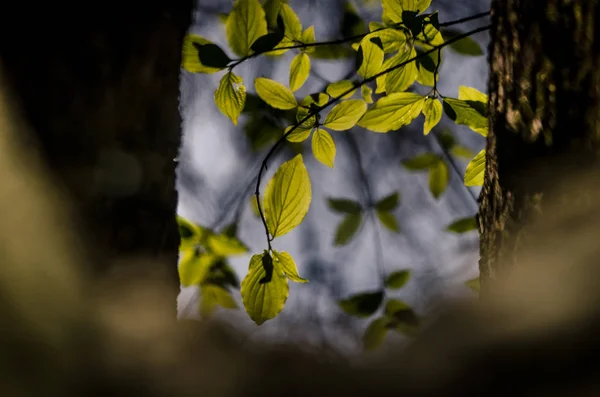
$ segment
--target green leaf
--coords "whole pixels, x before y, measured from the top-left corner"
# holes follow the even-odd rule
[[[237,238],[228,236],[224,234],[219,235],[212,235],[207,238],[207,246],[210,250],[213,253],[220,256],[227,256],[245,254],[249,249],[240,241]]]
[[[468,148],[467,147],[458,145],[459,146],[456,146],[452,147],[451,151],[452,155],[459,157],[468,159],[472,159],[476,154]]]
[[[385,280],[384,284],[386,288],[393,289],[399,289],[403,287],[407,283],[409,279],[411,274],[411,270],[399,270],[401,271],[396,271],[388,275]]]
[[[316,159],[328,167],[333,168],[336,152],[336,147],[334,141],[332,137],[328,132],[321,128],[317,128],[314,133],[312,139],[312,147],[313,153]]]
[[[260,0],[236,0],[227,20],[226,27],[227,38],[230,46],[234,53],[239,56],[245,56],[250,55],[252,45],[258,38],[267,34],[267,23],[265,17],[265,13],[259,1]]]
[[[264,9],[268,27],[269,28],[274,30],[274,29],[278,28],[277,19],[279,15],[281,5],[284,0],[266,0],[263,5],[263,9]]]
[[[375,205],[376,209],[380,211],[392,211],[398,206],[400,197],[398,193],[396,192],[394,193],[389,195],[385,197],[378,201]]]
[[[484,94],[472,88],[461,86],[459,89],[459,99],[444,97],[444,111],[448,117],[458,124],[466,125],[473,130],[485,137],[488,133],[487,104],[487,95]]]
[[[429,132],[438,124],[441,119],[443,111],[441,102],[437,98],[428,97],[425,101],[422,111],[425,117],[424,130],[424,135],[428,135]]]
[[[335,98],[350,90],[354,88],[354,83],[349,80],[340,80],[342,81],[335,82],[328,85],[326,89],[326,93]],[[355,89],[350,92],[342,97],[340,99],[347,99],[353,96],[356,91]]]
[[[373,320],[366,329],[363,335],[363,345],[365,350],[370,351],[374,350],[380,347],[385,339],[388,330],[387,326],[389,322],[388,318],[383,317]]]
[[[339,213],[357,214],[363,211],[362,206],[358,202],[348,199],[344,199],[328,198],[328,204],[331,209]]]
[[[468,217],[466,218],[459,219],[447,226],[447,230],[456,233],[464,233],[478,229],[477,226],[475,217]]]
[[[371,33],[365,36],[369,38],[378,37],[381,41],[384,53],[388,54],[397,51],[407,51],[407,36],[403,31],[394,29],[384,29],[385,25],[375,22],[370,22],[369,26]]]
[[[193,249],[182,252],[181,260],[178,269],[179,269],[180,283],[185,287],[197,285],[204,281],[212,265],[217,261],[217,257],[208,253],[202,253],[197,249]]]
[[[465,186],[482,186],[484,181],[485,170],[486,160],[486,150],[484,149],[478,153],[468,165],[466,169],[464,178],[465,182]]]
[[[246,88],[243,84],[243,79],[232,72],[228,72],[221,78],[219,86],[215,92],[214,97],[217,106],[222,113],[232,120],[234,125],[238,125],[238,118],[244,108],[246,97]]]
[[[251,50],[256,53],[263,53],[268,52],[272,50],[282,41],[284,36],[282,32],[275,32],[269,33],[258,38],[251,46]]]
[[[198,46],[201,46],[210,44],[214,45],[213,43],[197,35],[189,34],[184,37],[182,45],[182,67],[187,71],[191,73],[201,73],[212,74],[223,69],[220,67],[211,67],[207,65],[203,65],[200,60]]]
[[[255,89],[260,98],[272,107],[278,109],[287,110],[297,108],[297,102],[292,91],[279,82],[266,78],[259,77],[255,79],[254,86],[255,84]]]
[[[480,278],[478,277],[475,278],[470,280],[466,282],[465,281],[465,285],[475,292],[478,293],[480,293]]]
[[[266,321],[275,317],[282,311],[288,296],[289,290],[288,280],[281,270],[278,263],[274,263],[269,253],[265,250],[262,254],[253,255],[250,261],[248,272],[241,285],[241,294],[243,303],[246,310],[251,319],[258,325],[262,324]]]
[[[449,172],[448,167],[445,162],[441,159],[440,159],[429,167],[429,183],[430,191],[437,200],[441,196],[446,189],[448,184],[449,178]]]
[[[439,75],[436,75],[435,70],[437,64],[442,62],[439,57],[437,52],[434,52],[417,58],[416,62],[419,73],[417,80],[420,84],[431,87],[434,86],[435,81],[439,80]],[[422,51],[417,51],[418,56],[422,54]]]
[[[379,209],[376,213],[378,218],[383,225],[391,231],[397,233],[401,230],[400,229],[398,225],[397,220],[391,213],[384,211],[379,211]]]
[[[404,302],[400,300],[396,299],[389,299],[386,303],[384,311],[385,315],[391,318],[397,313],[397,312],[407,310],[405,309],[410,309],[410,306],[408,305]]]
[[[314,27],[315,26],[311,25],[303,31],[301,39],[302,44],[313,44],[316,42],[315,37]],[[300,48],[301,52],[310,53],[314,53],[316,48],[316,46],[310,46],[306,47]]]
[[[358,50],[356,63],[357,67],[357,73],[362,77],[366,79],[371,77],[382,71],[382,67],[384,59],[384,53],[382,47],[372,40],[378,40],[380,44],[381,42],[378,38],[370,39],[364,38],[361,42]]]
[[[385,312],[386,316],[390,322],[387,328],[392,328],[396,331],[410,337],[415,336],[418,330],[420,321],[419,318],[413,310],[405,303],[396,299],[391,299],[386,303]]]
[[[478,56],[483,55],[483,51],[477,42],[470,37],[466,37],[458,41],[454,42],[449,46],[455,51],[463,55],[474,56]],[[463,33],[453,29],[444,29],[442,32],[444,37],[449,40],[462,34]]]
[[[411,159],[402,161],[402,163],[407,169],[412,170],[422,170],[427,169],[434,164],[440,160],[439,156],[433,153],[425,153],[415,157]]]
[[[180,236],[182,241],[187,240],[193,240],[195,244],[204,234],[204,230],[197,225],[194,224],[181,216],[177,216],[176,218],[178,225]]]
[[[198,50],[198,56],[201,64],[210,67],[222,69],[226,67],[231,61],[231,60],[220,47],[212,43],[207,44],[203,44],[193,43],[194,47]]]
[[[340,308],[347,314],[359,317],[367,317],[375,313],[382,303],[384,295],[384,291],[377,291],[375,292],[369,292],[357,294],[345,299],[339,301]]]
[[[310,135],[313,129],[313,127],[309,125],[308,126],[302,125],[299,126],[286,137],[287,140],[291,142],[302,142],[306,140]],[[286,133],[291,130],[294,126],[290,126],[285,130],[285,134]]]
[[[303,161],[301,154],[282,164],[273,177],[266,186],[264,197],[264,210],[269,232],[273,238],[284,235],[292,230],[300,224],[308,212],[311,200],[311,187],[308,173]]]
[[[310,59],[308,55],[304,53],[298,53],[293,59],[290,65],[290,70],[289,83],[291,91],[295,91],[302,87],[308,78],[310,73],[311,64]]]
[[[364,101],[369,104],[372,104],[373,102],[372,94],[373,92],[372,88],[365,84],[361,88],[361,95]]]
[[[419,116],[424,104],[424,97],[416,93],[404,92],[393,93],[379,99],[374,106],[370,107],[357,124],[362,127],[375,132],[387,132],[401,128],[403,126],[410,124],[415,118]]]
[[[439,134],[439,141],[442,148],[446,150],[450,150],[454,147],[456,142],[452,134],[447,130],[443,131]]]
[[[416,64],[414,61],[408,63],[403,66],[388,73],[385,78],[385,89],[387,94],[406,91],[417,79],[419,72]],[[416,52],[413,48],[412,51],[404,53],[399,53],[399,56],[394,57],[395,59],[392,65],[393,66],[403,63],[416,56]],[[388,68],[387,64],[385,68],[386,70]]]
[[[382,5],[383,11],[382,16],[382,20],[387,26],[399,22],[403,22],[403,14],[407,11],[419,12],[421,13],[429,7],[431,0],[382,0]]]
[[[237,304],[228,290],[218,285],[210,284],[205,284],[200,287],[200,301],[199,310],[202,316],[209,316],[214,312],[216,308],[220,306],[227,309],[236,309],[238,308]]]
[[[307,280],[299,276],[296,265],[291,255],[285,251],[279,252],[275,250],[272,251],[274,260],[284,273],[286,277],[292,281],[302,283],[307,283]]]
[[[295,41],[302,41],[302,25],[298,17],[291,7],[287,4],[283,3],[282,2],[280,10],[280,15],[282,18],[285,28],[285,34],[288,39]]]
[[[334,106],[327,115],[323,124],[324,126],[333,130],[340,131],[347,130],[355,126],[358,121],[367,110],[367,105],[363,100],[357,99],[349,99]]]
[[[334,241],[334,245],[338,246],[342,246],[347,244],[351,240],[358,230],[362,222],[362,215],[359,213],[355,213],[353,214],[348,214],[342,221],[338,226],[336,232]]]
[[[341,29],[341,33],[343,37],[349,37],[365,33],[366,29],[365,24],[363,20],[359,15],[357,11],[355,6],[350,2],[345,2],[344,7],[344,12],[342,18]]]
[[[345,59],[350,58],[355,55],[355,51],[354,51],[349,47],[339,45],[335,45],[321,45],[314,47],[314,51],[310,56],[316,59],[326,59],[330,60]]]

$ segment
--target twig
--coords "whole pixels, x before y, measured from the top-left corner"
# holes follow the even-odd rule
[[[478,19],[486,17],[490,15],[490,11],[486,11],[488,12],[484,12],[476,14],[472,16],[467,17],[456,20],[443,23],[439,23],[440,28],[441,27],[446,27],[458,24],[464,23],[469,21]]]

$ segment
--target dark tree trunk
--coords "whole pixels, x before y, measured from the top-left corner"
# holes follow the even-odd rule
[[[2,11],[0,49],[2,65],[22,113],[36,134],[44,158],[71,199],[93,245],[89,268],[96,276],[109,274],[133,257],[153,258],[173,286],[173,300],[178,292],[177,259],[179,237],[175,220],[176,203],[175,176],[176,159],[180,143],[181,121],[178,108],[181,44],[192,18],[193,1],[163,1],[89,4],[75,2],[68,6],[55,2],[11,2],[11,10]]]
[[[520,249],[529,237],[525,225],[537,216],[550,195],[554,195],[554,185],[561,179],[575,176],[596,166],[600,137],[600,0],[493,0],[492,5],[492,29],[491,34],[489,96],[490,100],[490,130],[487,146],[487,165],[485,179],[480,198],[480,212],[478,218],[481,240],[481,256],[480,263],[482,294],[486,295],[491,281],[518,264]],[[562,196],[567,205],[583,204],[586,186],[579,191],[571,191]]]

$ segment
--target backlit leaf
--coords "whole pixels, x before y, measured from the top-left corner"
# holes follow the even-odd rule
[[[479,56],[484,54],[479,44],[472,38],[468,36],[460,40],[454,42],[449,46],[455,51],[463,55],[474,56]],[[456,30],[452,29],[443,29],[443,36],[448,40],[453,38],[462,34],[462,33]]]
[[[476,154],[468,148],[464,146],[457,145],[457,146],[452,147],[451,151],[452,155],[459,157],[468,159],[472,159]]]
[[[385,89],[387,94],[406,91],[416,80],[419,72],[416,63],[413,61],[407,63],[403,66],[388,73],[385,78]],[[395,59],[394,63],[389,67],[403,63],[413,58],[417,55],[415,50],[413,48],[411,52],[402,53],[394,57]],[[386,70],[388,67],[386,64]]]
[[[305,283],[309,281],[299,276],[296,265],[291,255],[285,251],[279,252],[273,249],[273,260],[278,263],[278,265],[284,273],[286,277],[292,281],[296,282]]]
[[[388,330],[386,326],[389,321],[387,318],[382,317],[374,320],[368,326],[365,331],[363,335],[363,346],[365,350],[369,351],[374,350],[381,346],[387,334]]]
[[[358,121],[367,110],[367,105],[363,100],[357,99],[350,99],[335,105],[327,115],[323,124],[326,127],[334,130],[341,131],[347,130],[355,126]]]
[[[272,107],[277,109],[288,110],[297,107],[297,102],[292,91],[279,82],[266,78],[259,77],[255,79],[254,86],[255,84],[255,89],[260,98]]]
[[[267,22],[268,28],[273,29],[277,29],[277,18],[279,14],[280,10],[281,4],[284,0],[266,0],[263,5]]]
[[[477,228],[475,217],[469,217],[465,218],[459,219],[447,226],[447,230],[456,233],[465,233],[471,231],[478,229]]]
[[[402,163],[407,169],[412,170],[423,170],[427,169],[434,164],[440,160],[439,156],[433,153],[424,153],[416,156],[411,159],[402,161]]]
[[[248,248],[240,241],[237,238],[228,236],[224,234],[218,235],[212,235],[208,237],[206,242],[207,246],[213,254],[223,256],[227,256],[243,254],[247,252]]]
[[[436,199],[440,197],[446,189],[448,184],[449,178],[449,171],[448,167],[445,162],[441,159],[440,159],[429,167],[429,187],[431,192]]]
[[[316,159],[325,165],[329,167],[333,168],[336,152],[336,147],[333,139],[329,133],[325,130],[321,128],[317,128],[314,133],[312,139],[312,147],[313,153]]]
[[[265,215],[269,231],[273,238],[284,235],[300,224],[306,215],[310,206],[311,196],[311,187],[308,173],[301,155],[297,155],[292,159],[282,164],[273,177],[266,186],[264,197],[264,207]]]
[[[484,149],[478,153],[468,165],[466,169],[464,178],[465,182],[465,186],[482,186],[484,181],[485,168],[486,160],[486,150]]]
[[[384,294],[382,290],[373,292],[360,293],[339,301],[340,308],[347,314],[359,317],[368,317],[376,312],[381,305],[383,301]]]
[[[404,92],[400,92],[387,95],[379,99],[374,106],[370,107],[357,124],[362,127],[375,132],[387,132],[401,128],[403,126],[410,124],[415,118],[419,116],[424,104],[424,97],[416,93]]]
[[[313,24],[303,31],[301,39],[302,44],[312,44],[316,42],[315,37],[315,33]],[[307,53],[314,53],[316,49],[316,46],[307,46],[309,47],[305,47],[301,48],[301,51]]]
[[[275,317],[282,311],[288,296],[289,290],[288,280],[283,273],[278,263],[275,264],[268,252],[264,250],[263,254],[253,255],[250,261],[248,272],[241,285],[241,295],[244,306],[249,316],[257,325],[261,325],[266,321]]]
[[[236,0],[233,9],[229,15],[226,25],[226,29],[227,37],[230,47],[237,56],[248,56],[251,52],[251,46],[258,38],[267,34],[267,23],[265,17],[265,13],[259,1],[260,0]]]
[[[373,92],[372,88],[365,84],[361,88],[361,95],[363,99],[366,103],[371,104],[373,103],[372,92]]]
[[[201,63],[200,60],[197,46],[200,45],[214,44],[198,35],[189,34],[184,37],[182,45],[182,67],[187,71],[191,73],[205,73],[210,74],[222,70],[222,68],[216,67],[210,67]]]
[[[360,213],[363,209],[359,202],[347,199],[328,198],[328,204],[331,209],[335,211],[340,213],[355,214]]]
[[[382,48],[371,40],[366,38],[361,41],[357,54],[357,73],[364,78],[369,78],[375,75],[381,71],[384,59],[384,53]],[[379,40],[379,44],[381,42],[377,37],[372,40]]]
[[[232,71],[224,74],[220,81],[219,86],[215,92],[214,97],[216,104],[221,112],[232,120],[234,125],[238,125],[238,118],[244,108],[246,97],[246,88],[243,84],[242,78],[236,75]]]
[[[293,59],[290,66],[290,72],[289,81],[290,89],[294,91],[298,90],[304,84],[308,78],[310,73],[311,64],[310,59],[308,55],[304,53],[298,53]]]
[[[367,36],[368,38],[377,37],[380,39],[383,46],[384,53],[388,54],[396,51],[400,51],[402,52],[406,51],[407,40],[407,36],[403,31],[395,29],[384,29],[385,25],[375,22],[371,22],[369,25],[371,33]]]
[[[349,80],[343,80],[336,82],[334,82],[328,85],[326,89],[326,93],[335,98],[351,90],[348,94],[344,95],[341,99],[346,99],[351,97],[356,91],[356,89],[353,90],[354,86],[353,82]]]
[[[347,244],[354,236],[358,230],[362,222],[362,215],[359,213],[355,213],[353,214],[348,214],[341,222],[338,226],[335,236],[334,241],[334,245],[338,246],[342,246]]]
[[[425,117],[424,130],[424,135],[428,135],[429,132],[438,124],[441,119],[443,111],[442,105],[440,101],[436,98],[428,97],[425,101],[422,112]]]
[[[302,142],[306,140],[310,135],[313,129],[313,127],[309,125],[308,126],[302,125],[294,129],[290,134],[286,136],[286,139],[291,142]],[[290,126],[285,130],[285,134],[286,133],[291,130],[294,126]]]
[[[207,253],[202,253],[195,249],[182,252],[182,256],[178,267],[181,285],[185,287],[197,285],[204,281],[212,265],[219,259],[214,255]]]
[[[444,111],[448,117],[458,124],[466,125],[473,130],[486,137],[488,133],[487,104],[487,96],[473,88],[462,86],[459,89],[459,99],[444,97]]]
[[[206,66],[211,67],[222,69],[228,65],[231,60],[220,47],[212,43],[207,44],[203,44],[193,43],[194,47],[198,50],[198,55],[201,64]]]
[[[411,272],[410,270],[399,270],[401,271],[396,271],[388,275],[385,280],[384,284],[386,288],[393,289],[399,289],[403,287],[407,283],[410,278]]]
[[[282,40],[284,36],[282,32],[274,32],[272,33],[268,33],[262,36],[255,40],[251,47],[251,50],[256,53],[263,53],[268,52],[274,49]]]
[[[380,200],[375,204],[375,208],[380,211],[392,211],[398,206],[399,202],[399,194],[396,192],[385,197]]]
[[[200,289],[200,301],[199,310],[201,315],[208,316],[212,314],[218,306],[228,309],[237,309],[238,307],[230,292],[220,286],[212,284],[203,284]]]
[[[382,6],[383,10],[382,17],[383,22],[389,25],[403,21],[403,12],[408,11],[419,11],[420,14],[425,11],[429,6],[432,0],[382,0]]]
[[[290,39],[296,41],[302,41],[302,25],[298,17],[292,8],[288,4],[282,3],[281,5],[280,12],[285,28],[285,35]]]
[[[376,214],[378,218],[382,224],[384,226],[391,231],[394,232],[398,233],[400,230],[397,220],[394,216],[394,215],[389,212],[383,211],[376,211]]]

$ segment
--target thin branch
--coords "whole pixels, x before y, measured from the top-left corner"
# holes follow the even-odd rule
[[[374,81],[379,77],[383,76],[406,65],[432,53],[453,43],[480,32],[490,29],[492,25],[487,25],[459,35],[454,37],[439,45],[414,57],[363,80],[339,95],[331,99],[325,104],[316,108],[311,111],[303,118],[295,123],[272,147],[263,160],[259,171],[256,186],[255,193],[258,210],[267,235],[268,247],[271,250],[271,240],[267,224],[262,209],[260,201],[260,186],[262,179],[262,173],[267,167],[268,161],[277,149],[285,140],[293,132],[301,125],[323,110],[336,103],[342,98],[350,93],[366,84]]]
[[[472,16],[467,17],[456,20],[443,23],[439,23],[440,28],[441,27],[446,27],[458,24],[464,23],[469,21],[478,19],[486,17],[490,15],[490,11],[486,11],[488,12],[484,12],[476,14]]]

